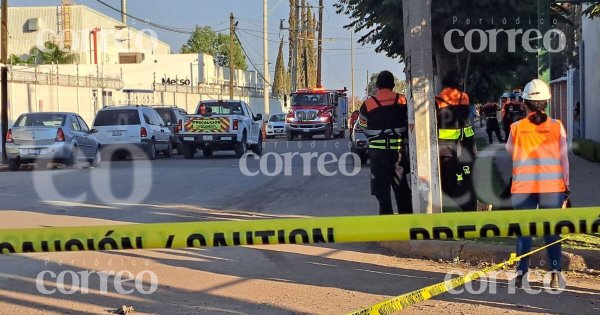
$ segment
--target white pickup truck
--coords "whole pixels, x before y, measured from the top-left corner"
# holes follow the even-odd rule
[[[257,155],[262,155],[262,132],[261,128],[262,120],[262,114],[254,115],[246,102],[235,100],[229,100],[221,101],[212,100],[199,102],[194,115],[185,115],[180,123],[179,137],[182,144],[182,152],[185,159],[192,159],[199,148],[205,157],[211,157],[213,152],[223,150],[233,150],[238,158],[244,155],[249,148]]]

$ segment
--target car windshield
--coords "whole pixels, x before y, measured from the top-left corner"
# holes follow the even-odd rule
[[[23,115],[16,121],[15,126],[18,127],[34,126],[39,127],[60,127],[64,126],[66,116],[62,114],[41,113],[39,114],[29,114]]]
[[[174,116],[172,112],[174,110],[167,108],[155,108],[165,123],[170,123],[174,124],[176,123],[176,119]]]
[[[140,125],[140,120],[139,115],[137,110],[133,109],[126,109],[122,110],[103,110],[98,113],[94,122],[94,126],[100,126],[123,125]]]
[[[295,94],[293,95],[292,96],[292,106],[313,105],[327,105],[328,101],[327,94]]]
[[[272,115],[269,120],[269,122],[284,122],[285,120],[285,114],[278,114],[276,115]]]
[[[198,108],[197,114],[202,115],[210,115],[208,114],[217,115],[232,115],[236,114],[239,115],[243,115],[243,112],[241,104],[237,102],[217,102],[215,103],[202,103]]]

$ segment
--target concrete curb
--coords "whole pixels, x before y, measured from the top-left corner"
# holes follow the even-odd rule
[[[494,264],[502,262],[508,259],[515,250],[515,246],[507,246],[461,241],[445,241],[429,240],[427,241],[383,242],[377,243],[382,247],[391,251],[399,256],[406,257],[426,258],[429,259],[451,261],[459,260],[473,264],[484,263]],[[562,269],[568,271],[588,272],[591,270],[600,270],[600,252],[592,250],[565,249],[562,253]],[[535,267],[543,267],[548,265],[547,260],[547,255],[545,251],[541,251],[531,256],[530,261],[530,266]]]

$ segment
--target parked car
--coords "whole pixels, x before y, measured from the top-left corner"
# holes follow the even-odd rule
[[[359,122],[358,120],[354,122],[353,129],[351,137],[351,152],[357,154],[360,158],[362,166],[366,164],[368,160],[368,139],[364,131],[360,126]]]
[[[122,157],[134,152],[133,146],[142,150],[150,160],[156,159],[158,153],[162,152],[165,157],[170,157],[172,153],[172,135],[168,127],[156,110],[150,107],[138,105],[132,106],[118,106],[104,107],[98,112],[94,122],[94,128],[98,130],[96,135],[101,144],[103,154],[112,157],[116,154]]]
[[[266,134],[267,138],[271,138],[280,135],[285,136],[286,134],[285,124],[286,114],[282,113],[278,114],[274,114],[270,116],[266,126]]]
[[[360,112],[357,110],[356,110],[352,112],[349,119],[349,124],[347,125],[352,127],[350,130],[350,137],[352,134],[354,129],[354,125],[357,120],[359,120]]]
[[[172,140],[171,145],[175,150],[177,155],[182,154],[181,142],[178,135],[182,127],[183,117],[189,114],[184,110],[174,106],[170,107],[153,107],[159,114],[165,123],[168,127],[172,135],[171,140]]]
[[[189,159],[193,158],[197,149],[201,149],[205,157],[211,157],[213,152],[223,150],[233,150],[238,158],[243,156],[249,149],[258,155],[262,155],[262,145],[263,141],[261,128],[262,120],[262,114],[254,115],[247,103],[239,100],[208,100],[199,102],[194,115],[184,116],[183,127],[179,135],[182,145],[184,158]]]
[[[99,166],[101,159],[99,148],[100,144],[95,134],[97,130],[88,128],[88,126],[80,116],[74,113],[58,112],[47,112],[43,113],[27,113],[19,116],[12,128],[8,130],[6,147],[9,169],[14,171],[19,170],[22,164],[35,163],[41,164],[52,163],[60,163],[69,166],[73,166],[79,161],[87,161],[93,166]]]

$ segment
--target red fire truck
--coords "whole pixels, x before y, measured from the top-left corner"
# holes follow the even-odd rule
[[[322,88],[311,89],[299,90],[291,94],[291,108],[286,117],[286,134],[288,140],[292,140],[299,136],[303,139],[310,139],[315,135],[324,135],[325,139],[330,139],[334,137],[344,138],[346,130],[348,129],[347,122],[348,97],[345,90],[326,90]]]

